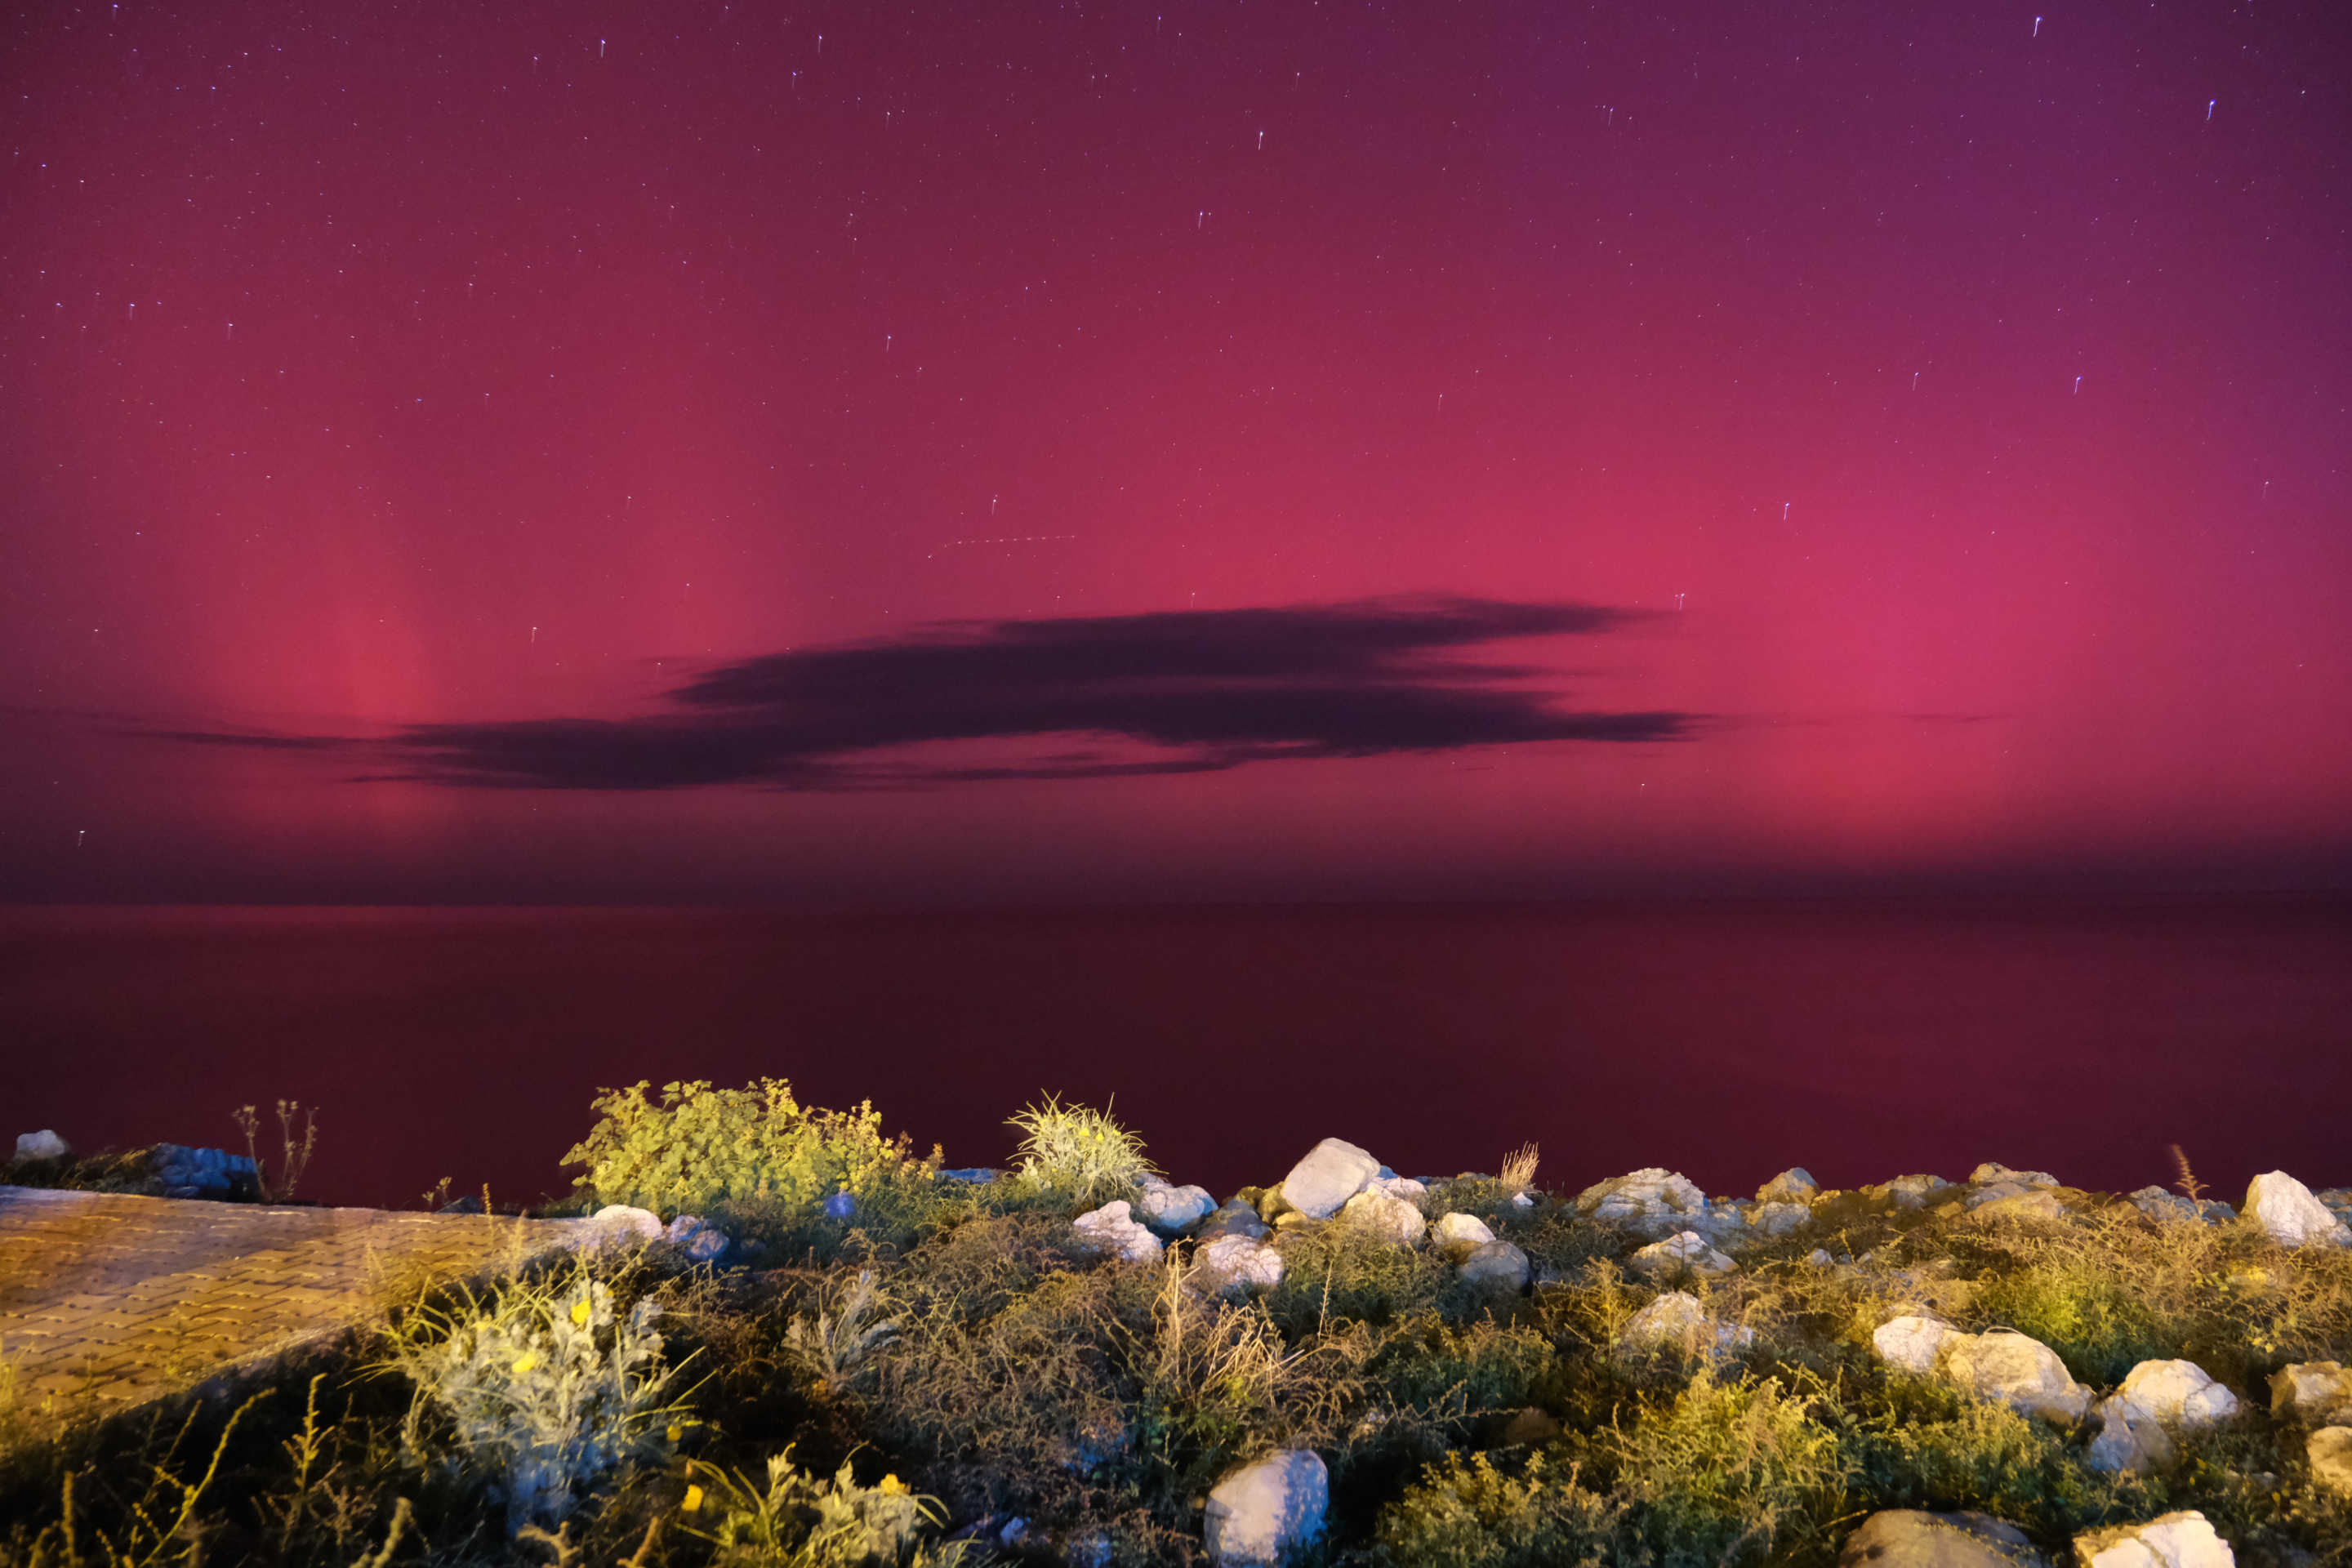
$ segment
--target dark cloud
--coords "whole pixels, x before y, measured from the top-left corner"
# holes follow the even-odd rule
[[[1360,757],[1562,741],[1636,742],[1682,739],[1693,721],[1683,713],[1560,711],[1541,692],[1502,684],[1550,673],[1531,666],[1464,662],[1439,655],[1504,639],[1612,630],[1641,617],[1635,611],[1443,597],[1258,610],[1175,612],[1129,616],[948,624],[895,639],[789,651],[712,668],[668,694],[669,712],[620,721],[552,720],[410,726],[382,750],[408,763],[403,775],[464,786],[647,790],[726,784],[831,791],[903,788],[977,780],[1090,778],[1223,771],[1261,760]],[[1111,736],[1181,753],[1138,759],[1083,750],[998,767],[941,766],[896,762],[872,754],[903,745],[1076,734]],[[175,738],[214,744],[341,744],[181,732]]]

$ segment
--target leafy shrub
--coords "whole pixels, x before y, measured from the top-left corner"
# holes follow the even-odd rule
[[[1370,1369],[1397,1405],[1418,1413],[1423,1419],[1459,1427],[1477,1416],[1526,1406],[1556,1360],[1553,1345],[1544,1335],[1530,1329],[1482,1321],[1456,1330],[1432,1317],[1391,1334]]]
[[[1018,1179],[1028,1187],[1089,1202],[1130,1189],[1158,1169],[1144,1157],[1144,1145],[1139,1135],[1117,1123],[1108,1113],[1076,1105],[1065,1106],[1049,1094],[1042,1106],[1028,1107],[1007,1121],[1025,1134],[1018,1151]]]
[[[1609,1545],[1622,1509],[1580,1485],[1576,1467],[1556,1468],[1538,1453],[1517,1471],[1499,1468],[1485,1455],[1448,1454],[1402,1496],[1383,1510],[1375,1527],[1380,1562],[1400,1568],[1592,1568],[1612,1561]]]
[[[2168,1358],[2178,1352],[2143,1301],[2109,1270],[2089,1258],[2053,1258],[1990,1282],[1977,1298],[1977,1309],[1989,1321],[2013,1328],[2049,1345],[2076,1378],[2103,1385],[2116,1385],[2141,1360]]]
[[[562,1163],[586,1167],[574,1185],[593,1194],[600,1203],[640,1205],[669,1218],[681,1212],[701,1213],[722,1202],[772,1199],[793,1210],[809,1209],[838,1192],[868,1196],[913,1166],[927,1181],[933,1167],[914,1158],[906,1138],[886,1139],[869,1100],[848,1112],[799,1106],[787,1080],[763,1078],[741,1089],[717,1089],[705,1080],[667,1083],[657,1101],[647,1097],[647,1082],[601,1092],[591,1104],[601,1119],[584,1140],[567,1153]]]
[[[462,1308],[448,1310],[421,1303],[394,1326],[390,1365],[406,1374],[416,1393],[402,1442],[421,1459],[443,1439],[463,1466],[492,1475],[506,1501],[509,1529],[564,1517],[583,1491],[629,1462],[665,1457],[677,1441],[686,1411],[661,1397],[677,1373],[664,1365],[662,1336],[650,1326],[662,1310],[649,1299],[618,1314],[610,1288],[578,1263],[555,1279],[510,1280],[486,1300],[466,1291]]]
[[[1266,1297],[1267,1308],[1286,1336],[1297,1340],[1330,1321],[1361,1322],[1378,1326],[1437,1311],[1443,1304],[1465,1316],[1477,1300],[1475,1291],[1460,1286],[1453,1268],[1432,1249],[1402,1247],[1354,1226],[1334,1225],[1286,1230],[1277,1242],[1286,1267],[1283,1279]]]
[[[920,1536],[944,1521],[935,1500],[917,1496],[893,1474],[872,1488],[859,1486],[847,1461],[828,1482],[795,1468],[789,1450],[769,1458],[764,1489],[740,1473],[690,1462],[684,1511],[689,1521],[687,1531],[712,1544],[711,1568],[864,1568],[877,1563],[898,1568],[949,1568],[963,1560],[970,1544],[926,1542]]]
[[[1849,1446],[1875,1505],[1945,1511],[1970,1510],[1990,1513],[2045,1535],[2060,1538],[2115,1516],[2117,1482],[2095,1474],[2069,1453],[2063,1434],[2000,1402],[1976,1400],[1927,1379],[1895,1377],[1855,1402]]]
[[[1612,1495],[1630,1508],[1626,1532],[1642,1545],[1633,1558],[1663,1568],[1786,1561],[1821,1546],[1847,1509],[1847,1487],[1853,1467],[1829,1425],[1819,1419],[1821,1396],[1790,1392],[1776,1378],[1719,1383],[1703,1368],[1670,1403],[1646,1410],[1629,1429],[1613,1428],[1593,1436],[1594,1455],[1616,1470]]]

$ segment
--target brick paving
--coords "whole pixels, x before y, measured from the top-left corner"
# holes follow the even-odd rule
[[[276,1206],[0,1186],[0,1359],[13,1369],[19,1409],[128,1408],[359,1325],[380,1314],[386,1289],[424,1277],[468,1278],[561,1244],[579,1223],[346,1208]]]

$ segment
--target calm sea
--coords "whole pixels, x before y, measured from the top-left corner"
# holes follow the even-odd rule
[[[2073,903],[1972,901],[1136,909],[836,914],[680,909],[26,909],[0,910],[0,1138],[48,1125],[83,1149],[163,1141],[241,1146],[232,1109],[290,1097],[319,1108],[319,1150],[304,1194],[333,1201],[411,1205],[439,1177],[518,1199],[567,1190],[560,1158],[586,1128],[597,1088],[643,1079],[790,1078],[806,1102],[839,1106],[871,1098],[888,1125],[965,1164],[1004,1161],[1013,1137],[1003,1120],[1045,1091],[1116,1110],[1174,1177],[1217,1189],[1274,1179],[1319,1137],[1343,1135],[1409,1174],[1495,1168],[1509,1147],[1539,1142],[1542,1185],[1570,1188],[1643,1164],[1678,1168],[1713,1192],[1744,1193],[1792,1163],[1839,1186],[1999,1160],[2110,1190],[2171,1179],[2167,1145],[2182,1143],[2205,1180],[2234,1198],[2250,1173],[2282,1166],[2315,1186],[2352,1184],[2352,900],[2281,899]]]

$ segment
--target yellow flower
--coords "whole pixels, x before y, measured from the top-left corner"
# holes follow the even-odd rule
[[[688,1484],[680,1506],[683,1512],[694,1512],[699,1510],[704,1496],[703,1489],[695,1484]]]
[[[674,1445],[680,1441],[683,1430],[680,1425],[673,1423],[667,1427],[667,1436],[668,1442]]]
[[[885,1475],[879,1486],[879,1490],[886,1495],[904,1495],[910,1489],[893,1473]]]
[[[527,1352],[512,1363],[511,1372],[517,1375],[526,1374],[534,1369],[539,1363],[539,1358],[535,1352]]]
[[[571,1319],[575,1326],[584,1326],[589,1321],[592,1310],[590,1301],[584,1298],[574,1303],[571,1310]]]

